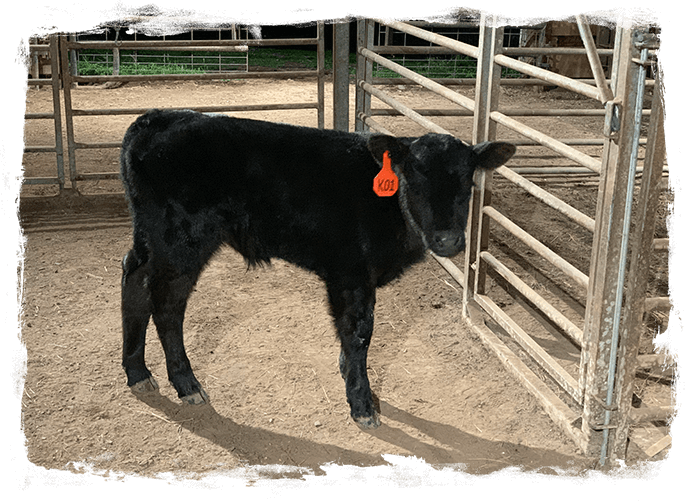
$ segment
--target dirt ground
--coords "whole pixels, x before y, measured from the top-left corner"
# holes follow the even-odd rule
[[[153,475],[162,472],[200,474],[247,465],[286,464],[322,474],[322,463],[365,465],[385,464],[382,454],[417,456],[428,463],[483,474],[514,466],[549,474],[578,474],[593,465],[461,320],[460,288],[433,259],[426,260],[378,293],[375,331],[369,355],[370,382],[381,400],[382,426],[375,432],[361,432],[351,420],[337,366],[338,345],[328,313],[323,285],[317,277],[282,261],[248,272],[240,255],[225,248],[211,261],[191,297],[185,322],[186,346],[197,377],[211,397],[211,406],[183,406],[166,379],[163,352],[152,326],[148,333],[147,362],[160,384],[160,392],[140,398],[128,390],[120,360],[120,261],[132,242],[130,220],[119,181],[79,182],[81,194],[57,196],[54,186],[24,186],[19,210],[26,238],[22,336],[29,356],[23,403],[23,425],[30,461],[45,468],[74,469],[77,462],[88,462],[99,470]],[[73,91],[75,108],[162,107],[315,101],[316,86],[313,81],[253,81],[127,85],[119,88],[81,87]],[[498,203],[513,210],[522,226],[544,232],[548,243],[587,273],[590,236],[545,213],[528,197],[509,187],[496,194]],[[135,115],[76,119],[76,141],[119,141]],[[533,107],[588,107],[588,103],[561,91],[543,93],[513,89],[501,96],[504,102]],[[117,149],[79,151],[78,166],[82,172],[117,172]],[[551,117],[543,127],[557,127],[563,137],[592,137],[601,126],[601,118],[563,123]],[[570,187],[552,187],[593,216],[596,186],[584,181]],[[239,113],[234,115],[315,126],[315,110]],[[25,154],[25,176],[54,176],[54,154]],[[54,140],[50,122],[33,120],[26,127],[26,145],[49,144]],[[440,98],[407,86],[397,96],[415,107],[445,107]],[[30,89],[27,98],[28,112],[50,111],[50,89]],[[656,265],[650,291],[657,295],[668,294],[666,259]],[[441,118],[437,122],[470,140],[470,119]],[[420,128],[403,119],[382,119],[398,135],[421,134]],[[494,234],[499,254],[520,263],[519,250]],[[533,161],[560,163],[529,147],[517,159],[518,165]],[[499,305],[515,307],[514,301],[491,286]],[[569,350],[565,359],[570,370],[577,370],[577,354]],[[327,103],[331,103],[331,84],[326,83]]]

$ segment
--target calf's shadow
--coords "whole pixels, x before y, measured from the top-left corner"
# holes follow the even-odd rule
[[[349,433],[365,433],[405,450],[409,456],[415,456],[436,467],[451,467],[467,473],[486,474],[511,466],[517,467],[524,471],[534,470],[541,473],[556,474],[555,467],[569,474],[578,474],[590,467],[590,461],[576,456],[570,456],[547,450],[481,438],[452,426],[420,418],[381,400],[382,427],[366,432],[351,428]],[[318,443],[307,439],[290,436],[265,429],[239,424],[219,414],[210,404],[198,406],[177,403],[156,392],[134,395],[140,400],[190,432],[211,441],[230,452],[247,465],[288,465],[311,470],[315,475],[325,475],[321,465],[332,463],[341,465],[374,466],[388,464],[379,453],[371,454],[350,450],[334,445]],[[402,423],[415,429],[418,433],[418,439],[391,423]],[[306,472],[299,473],[288,472],[277,474],[283,477],[299,477]]]

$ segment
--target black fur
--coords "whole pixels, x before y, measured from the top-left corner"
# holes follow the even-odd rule
[[[151,315],[165,351],[169,379],[182,399],[195,404],[208,399],[193,373],[184,349],[182,328],[187,299],[205,264],[223,243],[243,254],[249,268],[278,257],[317,273],[327,285],[329,304],[341,344],[340,365],[353,418],[363,429],[380,425],[366,373],[366,356],[372,333],[375,292],[424,256],[427,246],[440,256],[453,256],[462,250],[473,174],[476,167],[495,168],[513,156],[515,148],[507,143],[482,143],[472,148],[450,136],[431,134],[418,138],[396,138],[380,135],[364,135],[196,113],[153,110],[138,118],[125,134],[121,155],[121,172],[133,217],[133,247],[124,259],[122,283],[123,363],[130,387],[147,388],[157,386],[144,362],[145,331]],[[385,150],[390,152],[394,169],[400,180],[400,191],[392,197],[379,198],[371,189]]]

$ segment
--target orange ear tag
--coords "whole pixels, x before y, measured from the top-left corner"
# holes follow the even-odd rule
[[[385,197],[394,195],[397,191],[398,187],[398,178],[391,168],[391,162],[388,151],[385,151],[383,155],[383,164],[381,170],[374,179],[373,188],[374,192],[380,197]]]

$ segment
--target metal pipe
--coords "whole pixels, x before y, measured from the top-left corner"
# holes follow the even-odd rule
[[[533,304],[538,308],[551,320],[569,336],[577,346],[581,346],[582,342],[582,335],[583,331],[579,328],[544,298],[524,282],[513,272],[500,261],[487,251],[481,252],[482,259]]]
[[[570,147],[559,141],[503,114],[499,112],[493,111],[490,115],[491,119],[543,145],[584,166],[589,168],[595,172],[600,172],[601,166],[601,162],[575,149]]]
[[[388,135],[393,136],[395,135],[392,132],[381,125],[376,121],[367,115],[360,112],[357,116],[360,120],[364,124],[369,126],[378,132]]]
[[[509,47],[503,49],[503,53],[512,56],[526,56],[549,55],[586,55],[588,51],[584,48],[576,47]],[[596,49],[597,55],[608,56],[613,55],[613,49]]]
[[[614,99],[613,93],[607,84],[607,82],[593,37],[588,23],[584,15],[576,15],[578,28],[583,42],[587,51],[587,55],[594,78],[601,95],[601,102],[604,104]]]
[[[479,305],[525,350],[532,359],[544,368],[545,372],[555,380],[576,402],[580,401],[580,393],[577,382],[568,373],[565,369],[548,354],[510,317],[488,297],[482,294],[475,294],[474,298]]]
[[[517,238],[564,273],[582,288],[585,293],[587,292],[589,280],[588,276],[583,273],[539,241],[526,232],[513,222],[491,206],[487,206],[483,208],[483,213],[489,216],[495,221]]]
[[[452,133],[429,120],[423,117],[412,109],[364,81],[360,81],[358,84],[361,88],[375,97],[396,109],[405,116],[427,129],[435,133],[452,135]]]
[[[672,417],[675,411],[674,407],[670,406],[648,406],[650,407],[632,408],[629,413],[629,419],[632,424],[637,424],[646,422],[663,421],[669,421]]]
[[[325,67],[324,26],[322,22],[317,22],[317,68],[315,73],[317,78],[317,125],[319,129],[325,129],[325,105],[324,101],[325,97],[324,79]]]
[[[536,78],[501,78],[500,84],[510,86],[550,86],[549,82]],[[434,78],[432,80],[443,85],[449,85],[458,86],[465,85],[469,86],[475,84],[475,78]],[[399,84],[406,85],[418,85],[410,79],[397,77],[395,78],[374,78],[374,83],[378,85],[395,85]],[[575,79],[574,81],[582,83],[594,83],[594,80],[584,79]],[[646,87],[654,86],[654,80],[646,80]]]
[[[307,103],[295,103],[273,104],[210,106],[182,107],[165,107],[166,110],[190,110],[202,113],[225,112],[239,112],[262,111],[286,110],[303,109],[316,109],[318,105],[315,101]],[[83,110],[77,109],[72,110],[74,116],[94,116],[117,115],[140,115],[150,110],[150,108],[139,108],[121,109],[111,108],[109,109],[87,109]]]
[[[318,70],[310,70],[308,71],[281,71],[247,72],[222,72],[198,74],[149,75],[130,75],[108,76],[72,76],[70,81],[80,83],[126,82],[169,81],[212,80],[229,79],[269,79],[304,78],[318,75]]]
[[[254,39],[232,40],[173,40],[153,41],[149,40],[145,41],[141,40],[131,41],[68,41],[66,46],[67,50],[78,49],[91,49],[96,48],[109,49],[118,48],[122,50],[134,49],[138,48],[150,49],[158,47],[231,47],[248,45],[249,46],[276,46],[299,45],[318,45],[319,38],[294,38],[292,39]]]
[[[475,101],[441,85],[436,83],[430,79],[389,60],[365,48],[363,48],[358,51],[362,56],[412,80],[417,83],[443,97],[471,111],[475,110]]]
[[[602,101],[602,95],[597,87],[591,86],[565,76],[545,70],[517,60],[503,54],[495,55],[495,62],[500,65],[532,77],[540,79],[550,84],[559,86],[598,101]]]
[[[594,220],[558,198],[506,167],[504,166],[497,168],[496,172],[523,189],[543,202],[591,232],[594,232],[595,224]]]
[[[638,69],[636,96],[636,110],[633,122],[633,131],[631,154],[630,153],[628,180],[626,190],[626,199],[624,211],[623,228],[619,257],[619,267],[615,295],[616,305],[614,306],[609,361],[605,415],[604,422],[605,427],[609,425],[611,417],[610,409],[613,404],[614,383],[615,383],[620,325],[627,260],[630,229],[632,204],[637,163],[641,122],[642,118],[642,105],[644,97],[646,69],[645,64],[639,64]],[[604,465],[607,457],[607,451],[609,436],[609,431],[606,427],[603,431],[603,439],[600,452],[600,464]],[[641,61],[647,61],[648,49],[644,48],[641,52]]]
[[[475,58],[477,58],[478,48],[474,46],[448,38],[448,37],[430,32],[403,22],[383,20],[375,20],[379,23],[409,34],[427,41],[432,42],[444,47],[447,47],[459,53]]]
[[[349,56],[350,52],[349,45],[349,23],[336,23],[333,27],[333,129],[349,132]]]
[[[464,275],[462,271],[449,259],[444,257],[438,256],[431,251],[429,251],[430,255],[447,271],[450,276],[452,276],[463,289],[464,286]]]
[[[508,116],[541,116],[564,117],[591,116],[604,117],[607,112],[603,109],[542,109],[500,108],[498,111]],[[466,110],[458,109],[414,109],[419,113],[425,116],[472,116],[472,114]],[[371,115],[398,115],[399,113],[393,110],[385,109],[371,109]]]
[[[232,45],[222,46],[200,46],[195,45],[191,46],[156,46],[145,48],[146,51],[175,52],[232,52],[248,52],[249,48],[247,45],[242,45],[236,46]],[[131,48],[114,47],[113,50],[136,50]]]
[[[502,49],[504,54],[514,56],[560,55],[586,55],[588,51],[584,48],[578,47],[506,47]],[[454,54],[455,49],[441,46],[377,46],[374,51],[380,54],[417,55],[445,55]],[[613,54],[613,49],[597,49],[598,55],[609,56]]]

